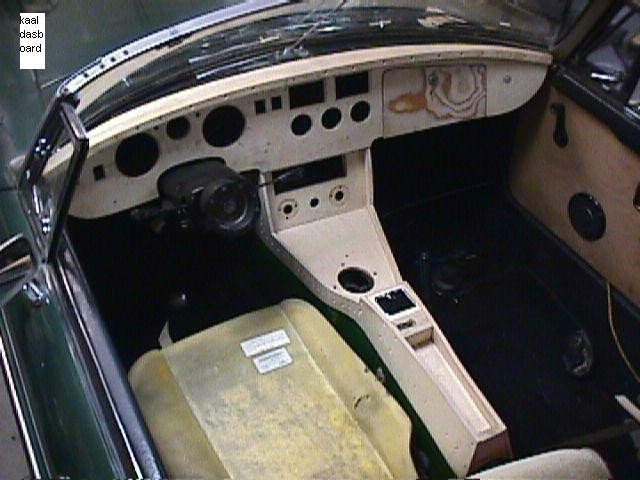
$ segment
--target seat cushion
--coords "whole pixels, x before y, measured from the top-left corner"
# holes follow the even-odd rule
[[[602,458],[594,450],[583,448],[585,449],[564,449],[552,451],[530,457],[505,464],[474,475],[473,478],[482,479],[534,479],[601,480],[611,478],[611,474]]]
[[[410,422],[405,413],[320,313],[307,303],[297,300],[287,300],[279,305],[238,317],[159,350],[149,352],[141,357],[130,370],[129,379],[164,464],[171,477],[232,478],[415,478],[416,474],[409,454]]]

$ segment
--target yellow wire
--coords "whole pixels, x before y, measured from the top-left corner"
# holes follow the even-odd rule
[[[611,286],[609,282],[606,283],[607,289],[608,311],[608,316],[609,324],[613,338],[615,342],[619,352],[626,365],[634,377],[637,382],[640,383],[640,376],[634,368],[623,349],[614,326],[613,319],[612,307]]]

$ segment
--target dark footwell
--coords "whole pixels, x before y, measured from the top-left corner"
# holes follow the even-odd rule
[[[508,427],[514,451],[517,457],[572,443],[571,439],[623,424],[627,416],[614,399],[615,394],[624,393],[635,399],[639,390],[620,357],[609,329],[606,288],[600,279],[577,261],[556,241],[548,236],[495,186],[485,185],[392,211],[382,216],[381,220],[403,275],[420,294],[469,372]],[[621,473],[630,473],[635,466],[621,459],[635,457],[632,441],[627,434],[611,440],[593,437],[594,446],[605,454]],[[638,321],[616,300],[613,308],[618,322],[632,322],[638,332]],[[589,437],[575,441],[582,445],[591,441]]]

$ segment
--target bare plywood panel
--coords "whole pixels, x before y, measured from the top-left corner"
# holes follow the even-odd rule
[[[516,149],[510,173],[511,189],[516,199],[554,233],[635,303],[640,306],[640,213],[633,207],[633,199],[640,180],[640,157],[621,143],[607,126],[567,97],[550,88],[545,88],[526,109],[522,116],[523,121],[519,128]],[[578,192],[586,192],[595,196],[605,211],[607,224],[603,238],[590,242],[580,237],[573,228],[568,217],[567,206],[571,197]],[[566,111],[566,127],[570,143],[564,148],[559,147],[552,141],[556,118],[549,108],[556,101],[564,104]]]
[[[534,64],[519,62],[506,62],[501,60],[487,59],[475,62],[445,62],[410,68],[388,69],[383,73],[383,128],[385,137],[389,137],[462,121],[502,114],[519,107],[532,98],[541,85],[546,75],[546,69]]]

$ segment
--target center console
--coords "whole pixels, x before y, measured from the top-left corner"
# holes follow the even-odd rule
[[[365,333],[424,423],[456,475],[463,476],[491,462],[512,456],[506,427],[461,364],[433,317],[410,286],[402,279],[373,205],[371,158],[367,149],[344,156],[344,175],[295,189],[276,192],[271,174],[264,175],[263,181],[267,186],[261,192],[264,208],[258,232],[265,243],[322,301],[352,318]],[[336,201],[336,192],[343,192],[340,201]]]

